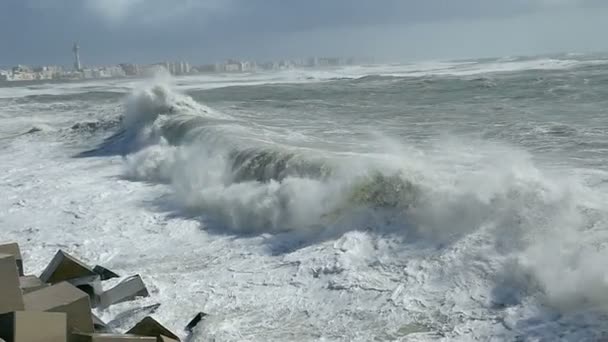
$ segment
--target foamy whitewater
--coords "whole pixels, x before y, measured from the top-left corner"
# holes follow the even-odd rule
[[[183,326],[198,310],[210,314],[191,336],[193,341],[469,341],[473,340],[596,341],[608,336],[608,55],[567,55],[547,57],[510,58],[208,76],[47,84],[3,84],[0,93],[0,240],[17,240],[22,247],[28,273],[39,273],[59,247],[96,264],[102,264],[125,276],[140,274],[151,290],[151,297],[115,306],[98,314],[119,330],[127,329],[141,316],[124,316],[125,311],[161,303],[154,316],[184,337]]]

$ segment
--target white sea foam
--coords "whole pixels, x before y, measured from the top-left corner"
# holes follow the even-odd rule
[[[231,150],[203,139],[190,141],[186,145],[170,146],[164,142],[147,147],[127,158],[127,174],[137,179],[169,182],[173,188],[172,200],[190,214],[199,215],[214,229],[242,232],[310,231],[317,235],[371,226],[376,230],[398,232],[412,239],[421,239],[435,243],[453,243],[467,235],[485,233],[496,247],[496,257],[516,258],[519,271],[532,273],[530,281],[539,283],[540,292],[552,306],[567,310],[588,308],[590,302],[602,308],[608,295],[607,271],[601,267],[602,261],[608,257],[605,247],[608,240],[587,225],[603,223],[589,220],[586,214],[592,205],[603,220],[606,215],[598,198],[580,198],[593,191],[574,179],[563,178],[543,172],[534,165],[528,154],[509,147],[486,145],[471,156],[467,148],[448,143],[435,146],[433,155],[426,152],[404,155],[402,146],[384,141],[378,155],[353,155],[347,158],[336,157],[327,165],[334,168],[330,176],[322,178],[291,176],[280,179],[271,178],[264,182],[234,179],[234,161],[231,157]],[[139,98],[139,109],[164,108],[177,102],[192,103],[183,95],[174,95],[165,87],[160,94],[153,85],[152,97]],[[182,115],[200,115],[196,105],[179,107]],[[476,170],[456,169],[462,163],[475,165]],[[271,167],[275,160],[265,160],[263,167]],[[435,160],[437,156],[451,156],[448,160]],[[461,157],[474,160],[457,160]],[[142,113],[130,114],[139,117]]]
[[[430,340],[515,339],[519,337],[542,340],[590,340],[602,335],[608,295],[607,272],[601,263],[608,258],[606,193],[582,173],[549,167],[519,146],[469,137],[440,137],[419,147],[372,132],[359,132],[360,144],[349,143],[344,151],[277,143],[272,133],[230,113],[215,110],[180,92],[179,80],[154,80],[137,88],[125,99],[123,127],[86,158],[71,158],[73,149],[66,151],[61,135],[21,136],[1,145],[0,221],[4,238],[21,241],[27,269],[39,272],[58,247],[69,250],[88,261],[103,264],[123,274],[140,273],[153,292],[151,299],[117,306],[99,314],[109,321],[126,309],[161,301],[156,317],[172,329],[179,330],[194,311],[205,311],[211,314],[196,332],[196,338],[222,341],[253,340]],[[82,122],[78,114],[65,111],[53,125],[60,128],[67,116]],[[114,144],[119,141],[118,155],[105,153],[104,144]],[[100,118],[112,113],[113,107],[100,104]],[[544,138],[547,130],[531,131]],[[571,139],[572,135],[558,135],[555,139]],[[606,175],[595,170],[594,180]],[[17,119],[8,116],[1,118],[10,123]]]

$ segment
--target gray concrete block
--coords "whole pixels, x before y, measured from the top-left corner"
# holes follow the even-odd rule
[[[92,319],[95,333],[114,333],[113,329],[112,329],[103,321],[100,318],[93,314],[91,314]]]
[[[23,296],[26,311],[63,312],[67,314],[67,320],[68,332],[77,331],[89,333],[93,333],[94,331],[89,300],[89,296],[84,292],[66,282],[64,282],[47,287],[28,293]]]
[[[97,307],[100,301],[100,298],[103,293],[103,289],[101,284],[101,280],[99,275],[91,275],[93,276],[88,276],[66,280],[71,284],[89,295],[91,307],[93,308]]]
[[[16,243],[9,243],[7,244],[0,244],[0,254],[9,254],[14,256],[15,257],[15,261],[19,271],[19,276],[23,276],[24,274],[23,261],[20,249],[18,244]]]
[[[0,254],[0,313],[5,313],[15,311],[22,311],[24,308],[24,302],[19,280],[19,274],[14,255],[10,254]]]
[[[97,275],[90,267],[62,250],[59,250],[46,268],[40,276],[41,282],[54,284],[71,279]]]
[[[152,337],[139,336],[124,334],[101,334],[93,333],[95,334],[81,333],[73,333],[70,342],[156,342],[156,339]]]
[[[48,284],[43,283],[38,277],[31,275],[26,275],[28,276],[23,276],[19,278],[20,283],[20,287],[23,293],[25,294],[48,286]]]
[[[180,342],[180,340],[167,337],[168,336],[161,335],[157,337],[157,342]]]
[[[93,269],[93,271],[99,275],[100,275],[102,281],[108,280],[114,278],[119,278],[120,276],[112,271],[102,266],[98,265],[96,265]]]
[[[112,288],[101,295],[99,307],[106,308],[112,305],[119,303],[136,299],[138,297],[148,297],[149,294],[145,285],[139,275],[135,275],[125,279]]]
[[[67,342],[67,321],[65,313],[51,312],[17,311],[0,315],[0,337],[8,342]]]
[[[135,325],[134,327],[127,331],[127,333],[132,334],[146,336],[153,336],[158,338],[158,342],[167,341],[181,341],[176,335],[150,316],[147,316]]]
[[[142,307],[138,307],[132,308],[118,314],[109,322],[107,324],[111,329],[115,329],[126,325],[127,323],[132,324],[141,320],[145,317],[153,314],[157,311],[160,306],[160,302],[155,304],[149,305]]]
[[[192,332],[193,329],[201,322],[204,317],[208,316],[209,315],[203,312],[198,312],[193,318],[186,326],[184,330],[189,331],[187,332]]]

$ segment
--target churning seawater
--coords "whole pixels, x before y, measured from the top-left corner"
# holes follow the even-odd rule
[[[608,58],[600,55],[567,55],[548,57],[491,59],[405,65],[354,67],[331,70],[296,70],[267,74],[205,76],[175,79],[159,78],[137,82],[116,81],[79,84],[33,85],[0,89],[2,132],[2,160],[35,158],[21,151],[52,142],[53,154],[35,155],[36,164],[53,158],[75,166],[68,177],[82,177],[95,184],[95,190],[83,186],[82,193],[117,191],[119,197],[139,196],[137,205],[87,204],[91,211],[104,212],[107,217],[101,224],[86,221],[64,230],[62,234],[79,234],[90,225],[106,231],[105,253],[83,252],[77,241],[67,247],[128,269],[147,268],[169,321],[175,318],[184,303],[209,312],[212,317],[194,338],[223,340],[548,340],[595,340],[608,337],[608,249],[608,113]],[[7,209],[0,219],[16,229],[6,233],[19,239],[19,229],[32,225]],[[23,196],[11,185],[21,181],[18,172],[8,173],[3,182],[17,196]],[[62,241],[62,236],[42,232],[29,239]],[[126,244],[118,237],[127,229],[132,253],[120,251]],[[90,163],[120,167],[92,173]],[[145,259],[160,252],[155,235],[164,236],[162,257]],[[184,289],[176,303],[168,284]],[[123,223],[143,216],[151,219],[130,227]],[[125,267],[117,256],[141,257]],[[56,194],[70,203],[93,198],[72,199],[68,192]],[[120,211],[125,217],[112,222],[112,210]],[[197,228],[176,233],[183,223]],[[42,130],[20,136],[34,125]]]

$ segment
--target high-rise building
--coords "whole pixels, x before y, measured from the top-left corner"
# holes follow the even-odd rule
[[[76,43],[75,42],[73,46],[74,60],[74,68],[76,71],[80,71],[82,70],[79,55],[79,45]]]
[[[124,63],[126,64],[120,64],[120,66],[123,70],[126,76],[136,76],[140,74],[139,66],[136,64],[128,64]]]

